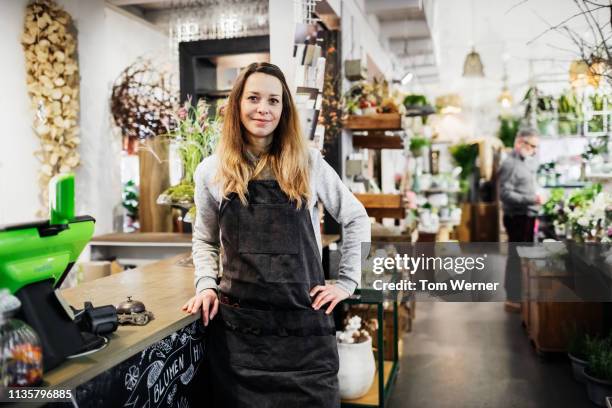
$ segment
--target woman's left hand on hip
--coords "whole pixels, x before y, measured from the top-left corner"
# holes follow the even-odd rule
[[[315,297],[312,304],[314,310],[319,310],[324,305],[330,303],[325,312],[325,313],[330,314],[339,302],[349,297],[349,293],[339,287],[339,286],[331,284],[324,285],[318,285],[311,289],[310,294],[311,297]]]

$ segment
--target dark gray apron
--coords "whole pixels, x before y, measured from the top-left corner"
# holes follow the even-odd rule
[[[223,249],[223,275],[219,289],[220,305],[219,314],[211,321],[206,338],[206,366],[208,371],[212,406],[217,407],[299,408],[340,407],[337,376],[338,357],[333,318],[325,314],[323,309],[314,311],[309,293],[311,288],[325,283],[318,247],[307,206],[297,209],[274,180],[259,180],[248,182],[248,206],[243,206],[234,193],[221,203],[219,219]]]

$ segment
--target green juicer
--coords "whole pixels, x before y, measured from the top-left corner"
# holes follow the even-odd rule
[[[93,347],[92,343],[98,343],[98,338],[84,336],[72,318],[70,309],[57,291],[81,253],[94,234],[95,219],[89,216],[75,217],[74,174],[60,174],[51,180],[49,187],[50,220],[24,224],[0,226],[0,288],[6,288],[20,300],[22,305],[19,317],[27,322],[39,335],[43,349],[43,362],[45,370],[53,369],[67,357]]]

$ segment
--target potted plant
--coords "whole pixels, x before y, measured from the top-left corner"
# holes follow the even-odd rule
[[[340,395],[342,399],[354,399],[359,398],[368,392],[374,380],[376,370],[372,347],[372,340],[370,335],[367,330],[361,328],[361,318],[355,315],[349,318],[344,331],[338,331],[336,334],[338,344],[339,364],[338,378]]]
[[[587,358],[590,354],[590,350],[596,341],[594,338],[574,328],[569,338],[568,350],[568,354],[572,367],[572,372],[575,380],[581,383],[586,383],[586,378],[584,372],[588,362]]]
[[[478,145],[476,144],[460,143],[449,148],[450,153],[457,165],[461,167],[460,180],[460,188],[462,192],[466,193],[469,187],[467,180],[471,176],[475,166],[475,161],[479,153]]]
[[[559,97],[557,101],[558,118],[558,133],[561,135],[575,135],[579,133],[579,123],[582,111],[578,100],[577,99],[575,94],[568,92],[566,92]]]
[[[501,140],[505,147],[513,147],[515,138],[518,132],[520,123],[520,119],[512,116],[500,116],[500,128],[498,132],[498,136],[500,140]]]
[[[522,101],[525,105],[525,112],[524,117],[530,122],[533,120],[537,126],[538,130],[541,135],[551,135],[551,126],[554,116],[554,99],[551,95],[543,95],[537,87],[530,87],[526,93]]]
[[[588,133],[596,133],[604,131],[604,115],[598,114],[600,115],[591,115],[588,119],[588,125],[587,129]],[[589,97],[588,101],[590,105],[590,110],[593,112],[600,112],[604,110],[604,102],[607,102],[607,96],[597,93],[595,93]]]
[[[435,110],[424,95],[416,94],[409,94],[404,97],[403,104],[405,108],[405,112],[406,116],[426,116],[434,113]]]
[[[563,236],[562,229],[560,228],[561,224],[565,224],[566,220],[564,209],[565,201],[565,190],[562,188],[555,188],[551,190],[549,198],[542,206],[542,214],[543,220],[548,227],[552,229],[551,234],[553,238],[557,239]]]
[[[122,198],[122,205],[126,212],[122,227],[124,232],[133,232],[139,228],[138,219],[139,194],[137,185],[133,180],[129,180],[123,185]]]
[[[589,351],[587,368],[584,371],[587,384],[587,392],[590,400],[594,403],[600,406],[605,406],[605,397],[612,395],[612,338],[606,338],[593,341]]]
[[[172,116],[172,120],[165,123],[168,131],[165,135],[176,147],[181,161],[183,172],[180,183],[167,189],[158,198],[157,203],[178,207],[184,212],[182,220],[189,222],[193,219],[194,209],[194,175],[197,167],[202,160],[213,153],[220,135],[220,111],[214,119],[209,119],[208,114],[209,107],[204,100],[200,99],[196,105],[192,105],[190,97],[182,106]]]
[[[430,146],[430,142],[427,138],[420,136],[415,136],[410,139],[410,143],[409,148],[414,157],[416,157],[421,156],[424,152],[426,147]]]
[[[379,101],[374,92],[374,86],[370,83],[364,81],[360,81],[350,87],[348,91],[345,94],[343,98],[344,109],[348,115],[361,115],[374,114]]]

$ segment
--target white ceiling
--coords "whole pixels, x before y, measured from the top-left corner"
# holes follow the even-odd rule
[[[575,0],[353,0],[358,2],[363,11],[377,20],[381,43],[386,45],[397,61],[396,76],[401,77],[408,69],[416,73],[416,78],[410,85],[414,91],[427,93],[432,96],[454,92],[460,93],[468,104],[475,106],[487,105],[494,102],[501,91],[505,65],[508,76],[509,87],[516,101],[521,99],[532,77],[545,91],[559,92],[568,86],[568,70],[570,62],[578,55],[574,45],[567,37],[554,30],[542,35],[550,26],[560,23],[578,12]],[[182,7],[195,4],[203,5],[220,0],[107,0],[113,4],[147,15],[168,7]],[[481,56],[486,77],[481,79],[462,78],[463,62],[472,45]],[[587,34],[589,28],[581,16],[568,22],[569,26],[581,34]],[[610,21],[608,9],[598,13],[600,18]]]
[[[578,51],[569,38],[556,31],[545,32],[550,26],[558,24],[579,11],[574,0],[435,0],[434,26],[432,30],[439,72],[439,84],[423,84],[426,90],[435,95],[455,91],[474,98],[473,103],[480,105],[494,101],[501,91],[505,58],[510,88],[516,100],[522,97],[530,78],[534,78],[546,91],[557,92],[568,87],[568,71],[570,62],[577,57]],[[472,43],[482,58],[486,79],[468,79],[462,77],[463,63]],[[583,17],[577,17],[566,24],[589,40],[589,29]],[[604,21],[609,21],[610,15],[607,9],[599,12],[598,17]],[[608,25],[608,34],[612,33]]]

